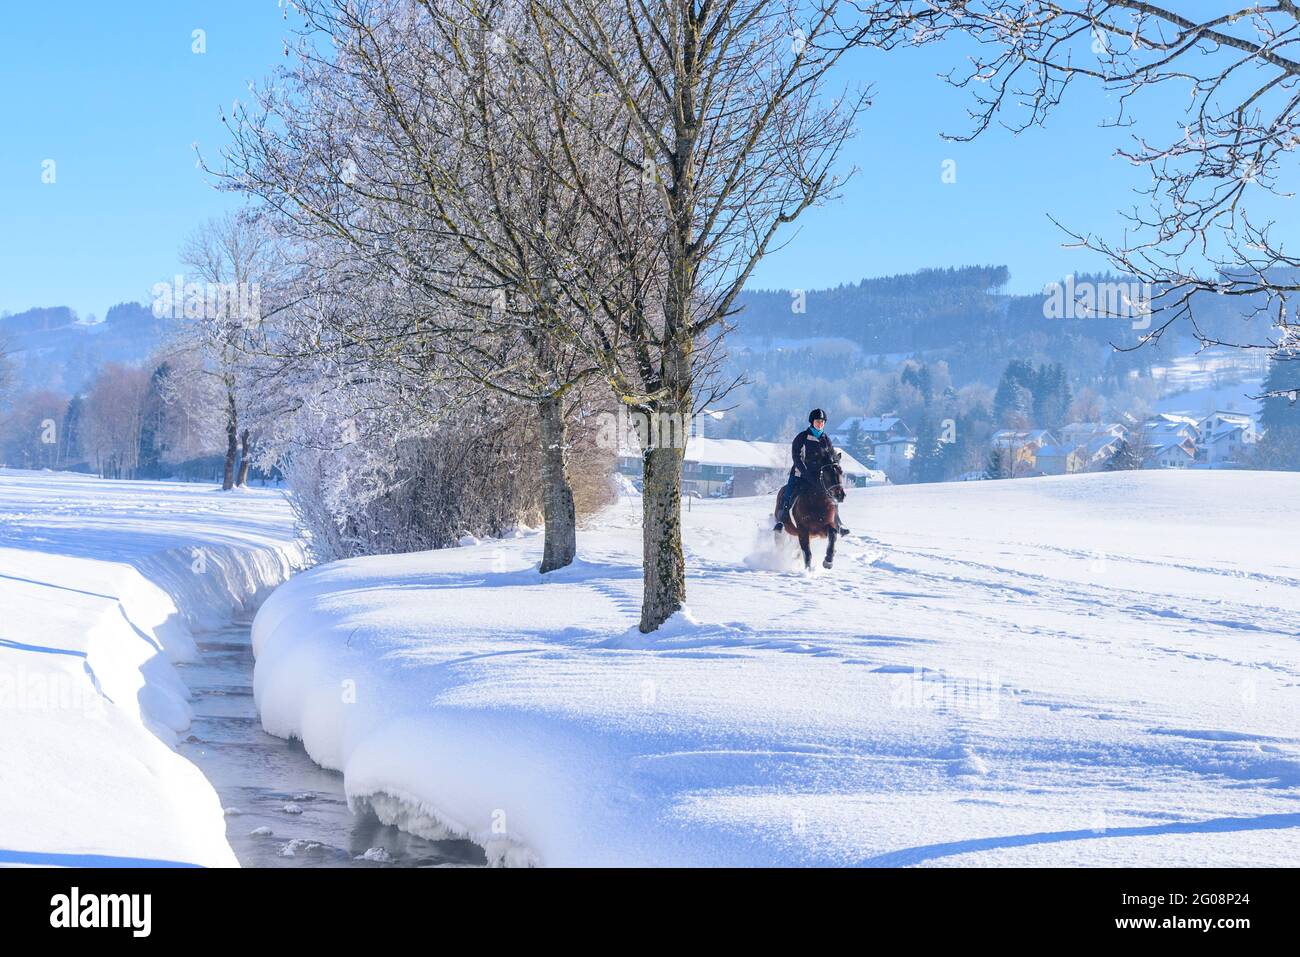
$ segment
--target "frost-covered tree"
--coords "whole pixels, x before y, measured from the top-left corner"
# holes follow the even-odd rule
[[[322,283],[335,282],[341,269],[363,271],[391,286],[381,327],[363,328],[350,313],[323,312],[344,322],[344,336],[382,360],[397,361],[439,378],[444,413],[474,408],[484,394],[521,404],[533,417],[542,463],[545,536],[543,572],[571,563],[576,547],[574,499],[567,467],[569,418],[588,403],[600,367],[577,343],[571,303],[560,297],[552,277],[559,264],[577,262],[591,275],[600,272],[584,207],[574,199],[571,185],[553,172],[563,145],[550,135],[538,78],[515,53],[534,42],[520,4],[489,4],[478,10],[463,3],[401,0],[357,5],[336,0],[312,0],[299,6],[306,25],[294,66],[231,119],[234,142],[221,172],[226,185],[252,195],[275,214],[274,222],[316,253],[329,248],[330,266],[319,270]],[[584,95],[581,77],[570,77],[574,110]],[[550,156],[550,166],[529,159],[535,151]]]
[[[260,334],[263,297],[277,281],[282,266],[273,236],[260,221],[246,215],[235,213],[211,219],[192,235],[181,250],[181,259],[190,272],[182,301],[171,301],[174,317],[186,320],[182,340],[209,360],[196,368],[220,382],[226,437],[222,489],[227,491],[246,482],[253,438],[247,422],[241,428],[242,394],[247,387],[242,366]]]

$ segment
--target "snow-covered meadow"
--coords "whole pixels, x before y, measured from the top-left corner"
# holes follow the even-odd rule
[[[268,732],[301,738],[316,761],[343,771],[352,802],[423,835],[465,834],[502,862],[543,864],[1114,865],[1281,865],[1300,860],[1300,561],[1293,546],[1300,521],[1300,475],[1239,472],[1145,472],[856,490],[844,510],[856,534],[843,543],[834,571],[806,576],[773,550],[766,498],[694,502],[685,516],[692,609],[649,638],[635,631],[640,589],[639,503],[626,498],[580,532],[578,564],[542,578],[535,570],[542,544],[535,534],[443,551],[331,563],[304,573],[275,592],[254,620],[255,696]]]
[[[195,656],[192,632],[226,623],[232,614],[286,578],[301,560],[290,508],[280,492],[248,489],[224,495],[205,485],[105,481],[75,474],[0,470],[0,864],[235,864],[216,793],[197,768],[171,748],[190,721],[189,694],[172,664]]]

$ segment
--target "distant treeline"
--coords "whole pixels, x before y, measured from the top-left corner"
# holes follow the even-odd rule
[[[1071,341],[1132,346],[1145,331],[1128,318],[1102,315],[1054,317],[1044,308],[1049,294],[1009,295],[1004,291],[1011,276],[1006,266],[966,266],[869,279],[821,290],[748,290],[741,295],[734,321],[741,336],[781,339],[828,337],[848,339],[868,353],[905,354],[934,350],[975,351],[975,355],[988,355],[990,367],[1000,367],[1008,356],[1029,351],[1058,352],[1033,342],[1031,349],[1024,348],[1027,338],[1067,346],[1058,359],[1068,358]],[[1198,325],[1207,335],[1239,338],[1249,332],[1256,333],[1267,324],[1249,319],[1258,304],[1241,296],[1223,297],[1203,292],[1192,300]],[[1135,287],[1132,278],[1113,274],[1076,274],[1073,287]],[[1159,325],[1166,317],[1157,309],[1151,325]]]

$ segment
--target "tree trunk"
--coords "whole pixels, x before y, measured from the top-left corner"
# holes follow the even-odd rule
[[[559,397],[551,396],[539,402],[540,429],[542,448],[543,508],[545,529],[543,558],[540,571],[544,573],[566,566],[572,562],[576,553],[576,515],[573,495],[566,470],[567,430],[563,415],[563,403]]]
[[[643,454],[643,575],[644,581],[642,614],[639,628],[643,634],[654,631],[683,605],[685,600],[685,566],[681,532],[681,476],[683,449],[668,446],[648,448]]]
[[[246,485],[251,463],[250,458],[251,446],[249,430],[244,428],[241,435],[241,447],[240,462],[235,484],[242,487]]]
[[[222,490],[227,491],[232,489],[234,485],[235,465],[238,447],[238,433],[236,407],[233,392],[228,391],[227,400],[227,448],[224,463]]]

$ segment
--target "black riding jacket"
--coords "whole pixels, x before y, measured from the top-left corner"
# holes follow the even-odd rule
[[[814,437],[810,427],[797,434],[792,443],[792,456],[795,473],[801,476],[816,476],[822,467],[833,462],[835,450],[827,432],[823,431],[820,438]]]

